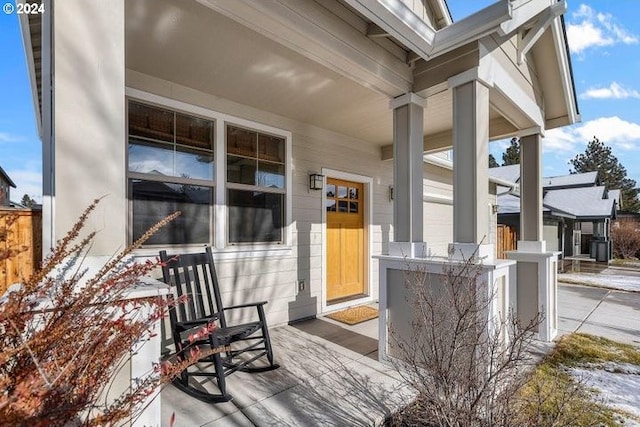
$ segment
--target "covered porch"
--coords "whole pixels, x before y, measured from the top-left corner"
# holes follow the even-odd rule
[[[350,304],[376,301],[381,294],[379,255],[401,258],[446,257],[449,243],[454,254],[464,257],[476,253],[488,264],[494,260],[495,209],[489,200],[488,141],[520,135],[522,143],[522,240],[518,251],[550,258],[542,239],[541,143],[545,130],[570,124],[579,120],[563,23],[564,2],[503,0],[453,24],[443,2],[363,1],[258,2],[196,1],[118,1],[114,4],[85,6],[79,20],[75,1],[59,4],[46,22],[23,22],[26,44],[55,53],[53,62],[33,63],[36,104],[40,105],[45,184],[43,207],[44,247],[48,247],[73,223],[81,206],[104,194],[110,195],[95,225],[101,231],[90,255],[104,256],[134,240],[145,225],[178,208],[183,211],[181,222],[136,255],[154,257],[159,247],[170,245],[188,249],[210,244],[218,258],[228,301],[271,300],[268,316],[274,325],[333,311]],[[453,149],[453,171],[446,172],[424,161],[424,155]],[[516,286],[524,294],[551,289],[545,270],[535,270],[539,281]],[[450,201],[446,210],[432,211],[425,195],[426,187],[438,188],[437,199]],[[526,312],[540,310],[546,297],[538,296],[534,304]],[[86,183],[80,190],[69,191],[77,181]],[[335,213],[357,214],[336,219]],[[518,268],[532,264],[522,258]]]
[[[101,230],[89,255],[103,257],[130,243],[145,224],[181,206],[183,221],[135,254],[142,258],[157,255],[159,248],[175,247],[185,251],[212,246],[226,304],[267,299],[269,324],[276,326],[322,315],[349,305],[381,301],[379,358],[387,352],[387,319],[405,311],[401,267],[405,262],[441,264],[449,262],[446,247],[451,244],[453,255],[486,263],[485,287],[513,288],[494,309],[504,314],[510,305],[526,316],[542,309],[555,318],[555,278],[549,271],[555,255],[546,251],[542,240],[541,141],[545,130],[575,123],[578,117],[562,16],[567,4],[545,0],[502,0],[459,22],[452,23],[443,1],[406,2],[401,0],[235,1],[114,0],[107,4],[70,0],[56,3],[50,22],[23,28],[52,56],[33,77],[42,110],[44,188],[43,212],[44,246],[49,247],[75,220],[79,211],[92,199],[109,193],[109,203],[100,206],[94,228]],[[327,325],[302,331],[299,326],[281,326],[273,340],[294,341],[303,352],[309,339],[321,349],[307,354],[311,361],[300,362],[294,345],[278,356],[288,368],[261,376],[241,393],[231,392],[257,415],[266,404],[296,409],[296,396],[301,401],[345,400],[327,413],[348,418],[350,412],[342,412],[351,398],[369,425],[394,404],[398,377],[373,359],[376,349],[359,351],[335,349]],[[496,262],[491,234],[496,215],[489,199],[488,142],[513,136],[522,137],[522,239],[517,248],[518,280],[510,269],[514,261]],[[453,171],[424,164],[424,155],[453,150]],[[436,199],[449,200],[445,211],[434,213],[425,202],[425,187],[437,188]],[[318,386],[311,389],[290,383],[292,371]],[[544,340],[553,340],[555,324],[551,319],[539,336]],[[330,371],[333,361],[358,369]],[[224,405],[214,410],[233,415],[237,407]],[[190,416],[202,414],[195,402]],[[340,389],[334,383],[351,384],[355,387]],[[358,376],[359,368],[372,375]]]

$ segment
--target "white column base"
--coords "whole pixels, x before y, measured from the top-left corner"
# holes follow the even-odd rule
[[[539,243],[543,243],[542,248],[545,242],[534,242],[518,241],[518,251],[506,252],[508,259],[517,261],[516,274],[511,276],[510,293],[511,304],[524,322],[528,322],[539,312],[543,314],[543,319],[538,328],[537,337],[540,341],[551,342],[557,335],[558,321],[557,312],[557,269],[558,257],[562,252],[538,252],[533,249],[540,248]],[[528,251],[520,250],[522,248],[531,249]]]
[[[449,246],[448,251],[450,255],[450,259],[456,261],[465,261],[470,259],[474,262],[492,263],[495,259],[495,250],[493,244],[458,243],[451,243]]]
[[[446,274],[452,264],[459,262],[440,257],[433,257],[429,259],[409,258],[405,256],[382,256],[375,256],[379,261],[379,361],[388,362],[393,358],[393,350],[389,345],[394,341],[390,338],[391,326],[393,326],[393,333],[405,339],[411,339],[411,324],[414,314],[411,305],[407,300],[408,294],[406,283],[417,272],[431,274],[434,281],[428,280],[424,283],[438,283],[438,278]],[[480,273],[475,279],[476,285],[482,287],[493,298],[487,312],[487,318],[505,320],[510,308],[509,303],[509,276],[511,268],[515,266],[515,262],[508,260],[497,260],[491,263],[484,263],[480,265]],[[494,324],[489,321],[489,328]],[[476,272],[469,272],[475,276]]]
[[[427,242],[389,242],[389,256],[407,258],[417,258],[422,259],[430,257],[430,252],[428,251]]]
[[[526,252],[541,253],[546,252],[546,241],[534,241],[519,240],[517,243],[517,252]]]

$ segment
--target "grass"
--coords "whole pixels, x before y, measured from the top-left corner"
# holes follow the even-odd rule
[[[512,425],[546,427],[589,427],[593,426],[618,427],[626,424],[625,419],[640,421],[631,415],[605,405],[596,390],[590,389],[582,382],[571,375],[570,368],[579,367],[591,367],[611,363],[626,363],[640,366],[640,347],[619,343],[608,339],[580,333],[575,333],[562,338],[551,353],[532,371],[527,382],[512,400],[514,407]],[[428,422],[432,419],[422,406],[420,397],[413,403],[387,421],[386,427],[433,426]]]
[[[575,333],[561,339],[554,351],[549,357],[549,362],[555,365],[561,364],[565,366],[570,367],[594,363],[604,363],[608,362],[636,364],[640,366],[640,348],[629,344],[620,343],[604,338],[581,333]]]
[[[629,415],[606,406],[600,400],[596,391],[588,388],[569,373],[568,369],[572,367],[589,366],[611,362],[640,365],[640,349],[631,345],[618,343],[604,338],[578,333],[561,338],[554,350],[536,369],[518,397],[519,412],[527,425],[554,426],[603,426],[612,427],[621,426],[622,419]]]
[[[609,261],[613,265],[630,267],[634,267],[636,268],[640,267],[640,260],[636,259],[623,259],[615,258]]]

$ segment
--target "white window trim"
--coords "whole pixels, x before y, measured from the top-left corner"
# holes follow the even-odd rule
[[[212,246],[215,252],[219,254],[221,259],[261,257],[281,255],[290,256],[292,252],[292,133],[286,130],[223,113],[213,110],[151,93],[126,86],[125,91],[126,102],[130,100],[145,102],[214,120],[215,126],[215,138],[214,151],[215,173],[214,179],[215,185],[213,211],[213,237]],[[283,228],[283,242],[275,244],[269,243],[243,244],[239,245],[228,245],[226,241],[227,232],[226,179],[226,149],[225,130],[227,124],[235,125],[285,138],[285,224]],[[157,254],[157,248],[146,248],[135,251],[140,256]],[[191,245],[172,245],[170,249],[201,247],[200,243]],[[127,168],[127,181],[130,174]]]

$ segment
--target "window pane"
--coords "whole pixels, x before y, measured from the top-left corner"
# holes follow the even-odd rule
[[[176,114],[176,141],[178,144],[210,150],[213,150],[213,121],[203,119],[191,116],[180,114]]]
[[[336,195],[340,198],[347,198],[347,187],[345,186],[338,186],[338,195]]]
[[[227,180],[228,182],[252,185],[256,185],[256,160],[233,156],[227,156]]]
[[[257,155],[257,132],[231,126],[227,126],[227,154],[235,154],[245,156],[250,156],[255,158]]]
[[[341,212],[348,212],[348,210],[347,206],[348,202],[346,201],[339,201],[338,207],[338,211]]]
[[[133,136],[138,136],[158,140],[172,142],[174,138],[173,131],[173,112],[146,105],[130,102],[129,105],[129,134]]]
[[[131,193],[133,209],[133,241],[137,239],[153,225],[168,215],[176,211],[181,211],[181,215],[161,229],[148,240],[145,244],[175,244],[210,243],[210,210],[209,205],[212,200],[212,188],[206,187],[137,180],[132,180],[131,185]]]
[[[281,242],[284,213],[284,195],[252,191],[229,189],[227,201],[228,205],[229,243]]]
[[[276,188],[283,189],[285,185],[285,168],[284,164],[271,163],[259,161],[257,179],[256,185],[264,187]]]
[[[159,175],[174,176],[173,169],[173,151],[170,145],[147,143],[137,140],[131,140],[128,149],[128,170],[132,172],[145,173],[149,173]]]
[[[329,212],[335,212],[336,210],[336,201],[331,199],[328,199],[326,202],[326,210]]]
[[[285,141],[283,138],[262,134],[259,135],[258,145],[259,153],[258,155],[260,159],[283,163],[285,162],[284,151],[285,153]]]
[[[356,188],[351,188],[350,186],[349,191],[349,198],[356,200],[358,199],[358,189]]]
[[[326,196],[329,197],[335,197],[336,195],[336,186],[333,184],[327,184]]]
[[[358,213],[358,203],[356,202],[349,202],[349,212],[352,213]]]
[[[190,150],[183,147],[179,147],[175,154],[175,176],[196,179],[213,180],[214,172],[214,167],[213,154],[198,150]]]

